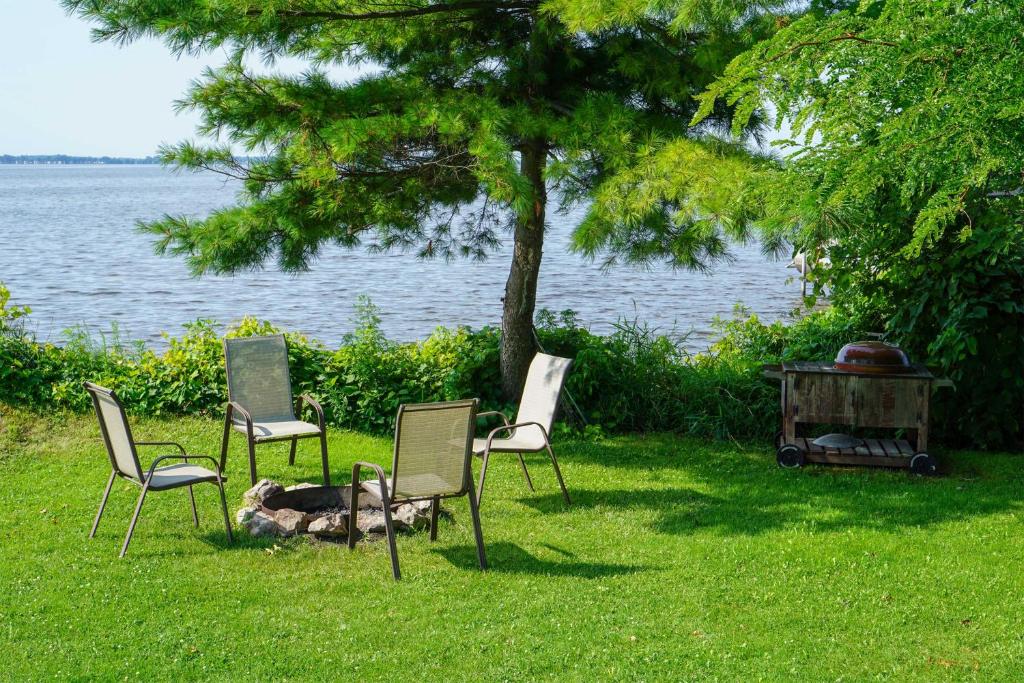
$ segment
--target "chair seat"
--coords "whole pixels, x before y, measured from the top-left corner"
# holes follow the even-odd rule
[[[154,472],[150,485],[150,489],[157,490],[163,490],[207,482],[217,482],[217,476],[215,472],[199,466],[187,463],[180,463],[157,468]]]
[[[516,435],[510,438],[492,440],[490,452],[533,452],[543,450],[545,446],[542,438],[538,435],[533,438]],[[482,455],[486,446],[486,439],[474,439],[472,449],[475,455]]]
[[[253,422],[253,434],[255,440],[277,439],[295,436],[320,435],[320,430],[318,426],[307,422],[295,420],[288,421],[258,422]],[[246,434],[246,423],[234,421],[233,425],[236,430]]]
[[[386,481],[393,500],[398,501],[408,498],[425,498],[435,495],[445,495],[457,493],[460,482],[449,482],[433,473],[424,473],[406,476],[402,475],[401,481],[403,490],[396,493],[392,490],[393,480],[389,478]],[[360,489],[370,496],[370,504],[376,506],[382,503],[379,481],[363,481]]]

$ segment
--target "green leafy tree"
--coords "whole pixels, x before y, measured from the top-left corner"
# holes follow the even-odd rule
[[[724,252],[723,223],[706,222],[705,199],[716,212],[724,196],[697,168],[741,153],[724,143],[702,144],[713,133],[729,132],[731,106],[715,103],[699,125],[690,125],[696,99],[733,56],[777,27],[759,1],[687,0],[671,14],[659,3],[493,0],[63,0],[69,12],[95,23],[94,38],[122,43],[157,36],[176,54],[227,50],[227,62],[195,83],[179,105],[201,113],[200,133],[221,138],[211,145],[184,143],[161,150],[165,162],[182,168],[212,170],[242,179],[244,191],[237,205],[200,220],[168,216],[145,227],[157,237],[160,252],[185,255],[195,273],[239,271],[273,260],[284,270],[304,270],[325,244],[413,250],[423,256],[482,257],[509,232],[515,244],[503,302],[501,367],[505,394],[517,395],[533,352],[532,327],[546,221],[550,211],[617,194],[618,170],[632,168],[665,140],[690,140],[677,158],[691,178],[679,192],[637,209],[596,202],[579,230],[578,245],[593,255],[611,238],[649,250],[654,234],[659,247],[675,253],[679,264],[698,268]],[[310,69],[301,76],[255,74],[247,66],[255,56],[269,63],[284,57],[307,60]],[[340,63],[369,65],[368,73],[350,82],[333,81],[321,66]],[[755,116],[735,128],[743,138],[760,125]]]
[[[778,125],[792,128],[782,167],[762,167],[738,184],[757,200],[764,232],[774,240],[787,239],[810,252],[828,244],[832,265],[815,272],[818,288],[830,288],[834,304],[885,324],[893,338],[959,380],[955,403],[946,404],[946,424],[976,443],[1001,446],[1019,438],[1024,421],[1024,175],[1024,14],[1017,0],[890,0],[882,2],[843,3],[799,18],[734,60],[702,97],[696,123],[726,102],[737,108],[733,124],[737,131],[756,113],[775,110]]]

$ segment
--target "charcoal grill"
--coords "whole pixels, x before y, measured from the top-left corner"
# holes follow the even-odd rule
[[[937,378],[924,366],[907,362],[900,367],[880,369],[827,361],[797,361],[764,366],[764,376],[781,381],[782,428],[776,440],[778,464],[783,467],[800,467],[807,462],[904,468],[922,474],[931,474],[937,470],[937,460],[927,453],[929,403],[933,387],[953,386],[949,380]],[[800,425],[843,425],[858,429],[899,429],[906,438],[866,438],[846,447],[835,447],[836,439],[816,440],[798,436]]]

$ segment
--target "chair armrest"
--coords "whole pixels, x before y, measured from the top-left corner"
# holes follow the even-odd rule
[[[538,427],[541,431],[545,441],[549,443],[549,437],[546,429],[538,422],[529,421],[519,423],[502,425],[490,431],[486,438],[485,451],[489,451],[493,440],[497,434],[506,431],[513,431],[519,427],[532,426]]]
[[[477,413],[476,417],[479,418],[487,417],[496,415],[501,417],[504,424],[506,426],[510,425],[510,422],[508,418],[503,412],[499,411],[484,411],[486,412]]]
[[[146,475],[146,483],[150,480],[154,473],[158,464],[162,461],[170,459],[179,459],[183,460],[187,463],[189,458],[208,460],[213,464],[214,472],[220,481],[222,478],[221,470],[217,461],[212,456],[198,455],[183,455],[166,455],[157,457],[151,464]]]
[[[166,441],[135,441],[134,446],[173,446],[177,448],[182,456],[186,456],[186,450],[182,445],[176,442]]]
[[[303,403],[307,404],[313,409],[317,416],[318,424],[322,432],[325,428],[325,421],[324,412],[320,403],[308,394],[304,393],[299,396],[296,402],[296,417],[301,419],[302,407]]]
[[[253,421],[249,412],[236,402],[232,401],[227,401],[227,419],[230,423],[233,417],[233,413],[238,412],[243,418],[246,424],[248,436],[252,437],[253,433]]]
[[[355,508],[358,498],[358,492],[360,485],[360,481],[359,477],[361,468],[366,467],[373,469],[377,476],[381,491],[382,504],[390,505],[390,494],[388,490],[386,476],[382,467],[374,463],[363,461],[357,461],[353,464],[352,475],[352,508]]]

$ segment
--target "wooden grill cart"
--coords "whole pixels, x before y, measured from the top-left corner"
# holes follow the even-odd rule
[[[764,376],[780,380],[782,387],[782,430],[777,439],[777,460],[782,467],[798,467],[807,462],[906,468],[919,473],[934,473],[937,467],[935,459],[927,453],[929,400],[933,386],[952,386],[952,381],[936,378],[924,365],[911,365],[902,372],[889,374],[838,369],[831,362],[799,361],[764,366]],[[849,425],[856,428],[886,428],[906,431],[909,439],[849,439],[851,443],[842,447],[817,444],[814,440],[798,436],[798,424]]]

